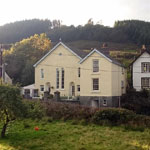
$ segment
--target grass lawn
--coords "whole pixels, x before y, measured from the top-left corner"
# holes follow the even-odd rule
[[[0,139],[0,150],[150,150],[150,129],[145,129],[145,132],[135,131],[128,131],[121,127],[108,127],[93,125],[86,125],[76,124],[70,121],[65,122],[59,121],[55,121],[51,122],[41,121],[24,120],[22,121],[17,121],[10,126],[6,139]],[[35,131],[34,129],[35,125],[39,127],[39,131]]]

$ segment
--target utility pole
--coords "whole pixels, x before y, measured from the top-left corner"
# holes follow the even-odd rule
[[[2,73],[3,75],[2,71],[3,73],[2,66],[2,56],[3,50],[3,46],[4,45],[0,44],[0,78],[2,81],[2,75],[3,77]]]

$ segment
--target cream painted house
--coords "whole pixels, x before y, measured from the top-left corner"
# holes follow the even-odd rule
[[[126,92],[126,69],[119,63],[103,53],[102,51],[94,49],[89,51],[79,50],[71,47],[61,42],[60,42],[52,49],[34,65],[35,69],[35,88],[39,90],[39,95],[42,96],[44,91],[50,91],[51,94],[54,94],[54,92],[59,91],[61,96],[68,97],[79,97],[81,104],[95,107],[99,107],[108,106],[115,107],[119,106],[119,99],[122,94]]]

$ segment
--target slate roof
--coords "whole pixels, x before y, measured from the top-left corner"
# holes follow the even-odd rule
[[[138,55],[135,59],[130,65],[131,67],[135,61],[144,53],[147,52],[150,56],[150,50],[148,49],[144,50],[141,52],[142,53]]]
[[[89,52],[85,52],[85,51],[71,46],[65,43],[64,44],[72,50],[83,59],[84,58],[89,54],[92,50]],[[120,66],[124,67],[124,65],[120,63],[116,60],[111,57],[108,53],[108,51],[106,52],[103,51],[105,50],[98,50],[98,51],[107,57],[111,60],[112,60],[113,63]]]
[[[81,61],[84,59],[86,59],[86,58],[92,51],[96,50],[96,52],[98,52],[102,54],[104,56],[110,60],[111,60],[111,62],[122,67],[124,67],[123,65],[114,59],[109,56],[109,54],[104,52],[105,51],[95,49],[87,51],[76,48],[68,44],[61,42],[60,42],[57,44],[44,56],[35,64],[34,63],[34,67],[35,67],[43,60],[55,49],[61,44],[67,48],[75,55],[79,58],[80,58],[80,62]]]

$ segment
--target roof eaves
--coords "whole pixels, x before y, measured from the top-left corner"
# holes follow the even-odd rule
[[[112,60],[102,53],[100,52],[96,49],[93,50],[80,61],[80,64],[84,62],[87,58],[95,52],[101,55],[107,59],[108,61],[112,62]]]
[[[73,51],[63,43],[61,42],[60,42],[54,46],[51,50],[38,61],[32,66],[35,67],[42,61],[53,51],[61,44],[62,45],[72,53],[81,60],[82,58],[79,56]]]
[[[144,53],[147,52],[150,56],[150,52],[147,50],[144,51],[136,57],[133,61],[129,66],[132,66],[135,61]]]

